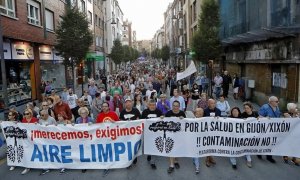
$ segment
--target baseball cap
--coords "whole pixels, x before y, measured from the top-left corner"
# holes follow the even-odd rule
[[[129,101],[133,101],[132,100],[131,98],[127,98],[125,101],[125,102]]]

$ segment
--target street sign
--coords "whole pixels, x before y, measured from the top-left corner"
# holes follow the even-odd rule
[[[190,51],[189,54],[190,55],[195,55],[195,52],[194,51]]]

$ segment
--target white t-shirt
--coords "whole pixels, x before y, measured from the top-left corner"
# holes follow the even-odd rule
[[[76,94],[69,95],[68,93],[67,98],[67,102],[71,110],[72,109],[76,107],[76,101],[78,98]]]

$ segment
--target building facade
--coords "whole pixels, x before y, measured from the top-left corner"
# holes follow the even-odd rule
[[[251,98],[260,104],[267,102],[268,97],[275,94],[284,105],[287,102],[300,102],[300,89],[299,85],[300,67],[300,2],[296,0],[267,1],[251,0],[229,0],[227,1],[219,1],[220,5],[220,11],[222,24],[220,34],[225,50],[224,57],[225,65],[224,69],[227,69],[231,74],[236,73],[245,81],[242,82],[246,92],[244,98],[249,99]]]
[[[32,100],[41,98],[42,89],[40,88],[43,81],[48,81],[57,89],[63,88],[65,85],[65,68],[62,63],[62,59],[54,49],[55,37],[55,31],[65,10],[66,2],[61,0],[46,1],[40,0],[24,0],[20,1],[14,0],[1,1],[0,7],[1,17],[1,25],[3,29],[3,45],[6,73],[8,84],[8,95],[9,105],[18,105]],[[0,98],[2,98],[0,92]]]
[[[123,21],[123,13],[121,9],[117,0],[107,0],[103,2],[105,2],[104,19],[105,24],[104,22],[105,29],[104,27],[105,33],[105,60],[106,64],[105,65],[108,72],[111,72],[116,70],[116,66],[113,62],[109,57],[109,55],[113,46],[113,43],[115,39],[119,39],[122,43]]]
[[[123,26],[122,39],[122,45],[129,45],[127,46],[132,47],[132,41],[133,43],[132,38],[133,34],[132,29],[132,22],[129,22],[127,18],[126,21],[123,22]]]

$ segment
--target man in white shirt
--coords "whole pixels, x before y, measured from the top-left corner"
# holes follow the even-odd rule
[[[73,110],[77,105],[76,103],[78,99],[77,95],[73,93],[73,91],[71,87],[69,90],[69,94],[67,96],[67,102],[73,114],[74,114],[73,111]]]
[[[157,91],[153,89],[153,85],[151,84],[150,83],[149,88],[146,92],[146,96],[148,100],[149,100],[152,93],[153,92],[157,93]]]
[[[180,102],[180,110],[184,111],[185,109],[185,101],[183,97],[179,95],[178,90],[176,89],[174,89],[173,94],[174,95],[170,100],[170,104],[174,104],[172,103],[176,100]]]

